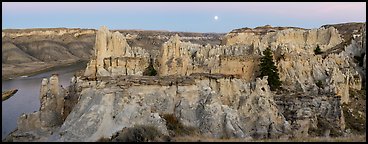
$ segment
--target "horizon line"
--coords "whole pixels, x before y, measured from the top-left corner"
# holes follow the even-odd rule
[[[149,31],[168,32],[175,32],[194,33],[228,33],[232,31],[232,30],[246,28],[250,28],[246,26],[243,27],[235,28],[227,32],[206,32],[188,31],[184,31],[180,30],[176,31],[174,30],[156,29],[143,29],[139,28],[127,29],[121,29],[117,28],[111,29],[109,27],[109,30],[113,30],[130,31]],[[18,30],[37,29],[78,29],[93,30],[97,30],[100,28],[95,28],[77,27],[32,27],[24,28],[20,27],[22,28],[2,28],[2,30]],[[284,26],[265,24],[267,25],[262,25],[251,28],[252,29],[263,26],[269,25],[273,27],[294,27],[308,29],[316,29],[320,28],[325,25],[336,25],[340,24],[357,23],[366,23],[366,21],[360,21],[362,22],[357,21],[354,21],[350,22],[332,23],[323,24],[317,28],[307,28],[295,26]],[[104,26],[103,24],[102,26]],[[99,27],[101,27],[100,25]]]

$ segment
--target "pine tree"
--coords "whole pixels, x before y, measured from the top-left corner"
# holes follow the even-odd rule
[[[260,70],[261,73],[260,74],[258,77],[268,76],[268,83],[270,87],[271,90],[273,91],[279,88],[281,84],[281,82],[278,74],[278,70],[273,61],[273,56],[270,48],[268,48],[264,51],[263,52],[264,57],[261,57]]]

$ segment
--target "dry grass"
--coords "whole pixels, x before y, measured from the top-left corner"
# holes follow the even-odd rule
[[[347,137],[312,137],[293,139],[268,139],[258,140],[249,138],[247,139],[234,138],[226,139],[219,139],[207,137],[200,136],[194,135],[196,136],[186,136],[174,137],[173,136],[172,141],[177,142],[366,142],[366,135],[358,135]]]
[[[161,116],[166,120],[166,124],[168,131],[169,129],[170,136],[174,137],[178,136],[193,135],[197,133],[197,132],[196,128],[192,127],[185,126],[180,122],[179,121],[173,114],[165,114]]]
[[[156,128],[156,127],[149,125],[135,125],[134,127],[126,128],[121,131],[121,133],[119,132],[117,136],[113,136],[112,141],[115,142],[143,142],[152,141],[156,141],[156,138],[161,137],[162,135]]]

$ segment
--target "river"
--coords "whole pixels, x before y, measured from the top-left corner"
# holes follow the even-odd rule
[[[70,80],[76,71],[86,68],[86,63],[79,63],[70,66],[57,69],[46,72],[39,74],[27,77],[19,77],[14,79],[2,81],[2,91],[8,90],[14,88],[18,89],[17,93],[7,100],[2,102],[2,139],[11,132],[14,131],[17,125],[17,121],[18,117],[24,113],[28,114],[39,110],[40,105],[39,96],[42,78],[48,78],[54,73],[59,74],[59,83],[65,88],[70,85]]]

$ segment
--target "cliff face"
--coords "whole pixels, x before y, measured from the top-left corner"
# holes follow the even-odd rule
[[[267,47],[271,47],[272,50],[277,50],[275,49],[280,48],[282,52],[280,53],[312,54],[315,47],[319,45],[322,51],[324,51],[342,42],[342,39],[336,29],[332,27],[326,29],[324,28],[308,30],[302,29],[292,28],[282,29],[278,28],[274,28],[269,26],[270,27],[258,28],[252,29],[239,32],[230,32],[223,38],[222,45],[234,45],[238,44],[243,45],[247,48],[254,48],[256,54],[261,54]]]
[[[189,75],[193,73],[198,73],[225,74],[236,75],[248,81],[255,80],[254,72],[258,69],[258,56],[249,55],[249,51],[245,50],[238,46],[221,46],[217,45],[213,46],[209,45],[201,45],[193,44],[189,42],[184,42],[180,41],[178,36],[173,36],[168,42],[164,43],[161,48],[161,52],[157,59],[157,63],[158,75],[162,76],[171,75]]]
[[[331,95],[331,93],[307,93],[298,92],[294,93],[283,93],[274,95],[275,102],[278,106],[278,110],[285,116],[286,120],[290,122],[291,131],[293,131],[292,135],[297,138],[301,137],[316,136],[326,136],[326,132],[331,132],[331,136],[336,136],[340,135],[346,127],[344,114],[341,105],[340,101],[340,97],[335,95]]]
[[[173,36],[161,46],[159,54],[157,55],[140,47],[131,47],[124,36],[118,32],[110,32],[106,27],[102,27],[96,33],[96,39],[94,53],[83,74],[77,77],[73,77],[68,93],[57,87],[56,77],[50,78],[50,86],[46,87],[48,80],[43,81],[41,91],[41,106],[40,111],[20,118],[17,131],[11,134],[14,141],[96,141],[101,138],[109,138],[122,129],[139,125],[148,125],[156,127],[163,135],[171,135],[167,126],[169,122],[161,115],[168,114],[174,115],[184,126],[196,128],[201,135],[218,138],[228,137],[239,138],[268,138],[320,136],[324,134],[336,136],[341,135],[345,132],[346,125],[342,104],[349,104],[351,95],[349,91],[357,91],[362,89],[362,68],[354,57],[363,53],[361,42],[366,38],[358,36],[350,41],[343,40],[332,26],[328,29],[308,30],[293,28],[273,28],[269,26],[253,29],[242,29],[234,31],[228,34],[225,39],[226,45],[201,45],[183,41],[178,35]],[[284,90],[271,93],[266,77],[256,79],[261,51],[269,46],[272,48]],[[143,76],[144,70],[152,63],[157,72],[158,76]],[[317,55],[312,52],[318,43],[322,47],[324,54]],[[231,41],[238,41],[237,45]]]
[[[102,137],[110,137],[114,133],[126,127],[132,127],[135,125],[152,125],[158,128],[162,133],[167,135],[166,122],[160,115],[163,114],[173,114],[186,126],[190,126],[198,128],[202,134],[212,137],[220,138],[225,136],[242,138],[249,137],[277,137],[286,132],[290,128],[284,117],[279,112],[268,87],[266,78],[262,79],[257,79],[256,83],[248,83],[236,78],[228,78],[225,76],[218,76],[198,74],[191,77],[138,77],[124,76],[117,79],[107,78],[101,81],[94,83],[90,81],[82,81],[76,82],[83,88],[80,99],[78,103],[62,125],[59,132],[62,136],[54,139],[58,141],[95,141]],[[147,81],[152,81],[149,85],[143,83]]]

